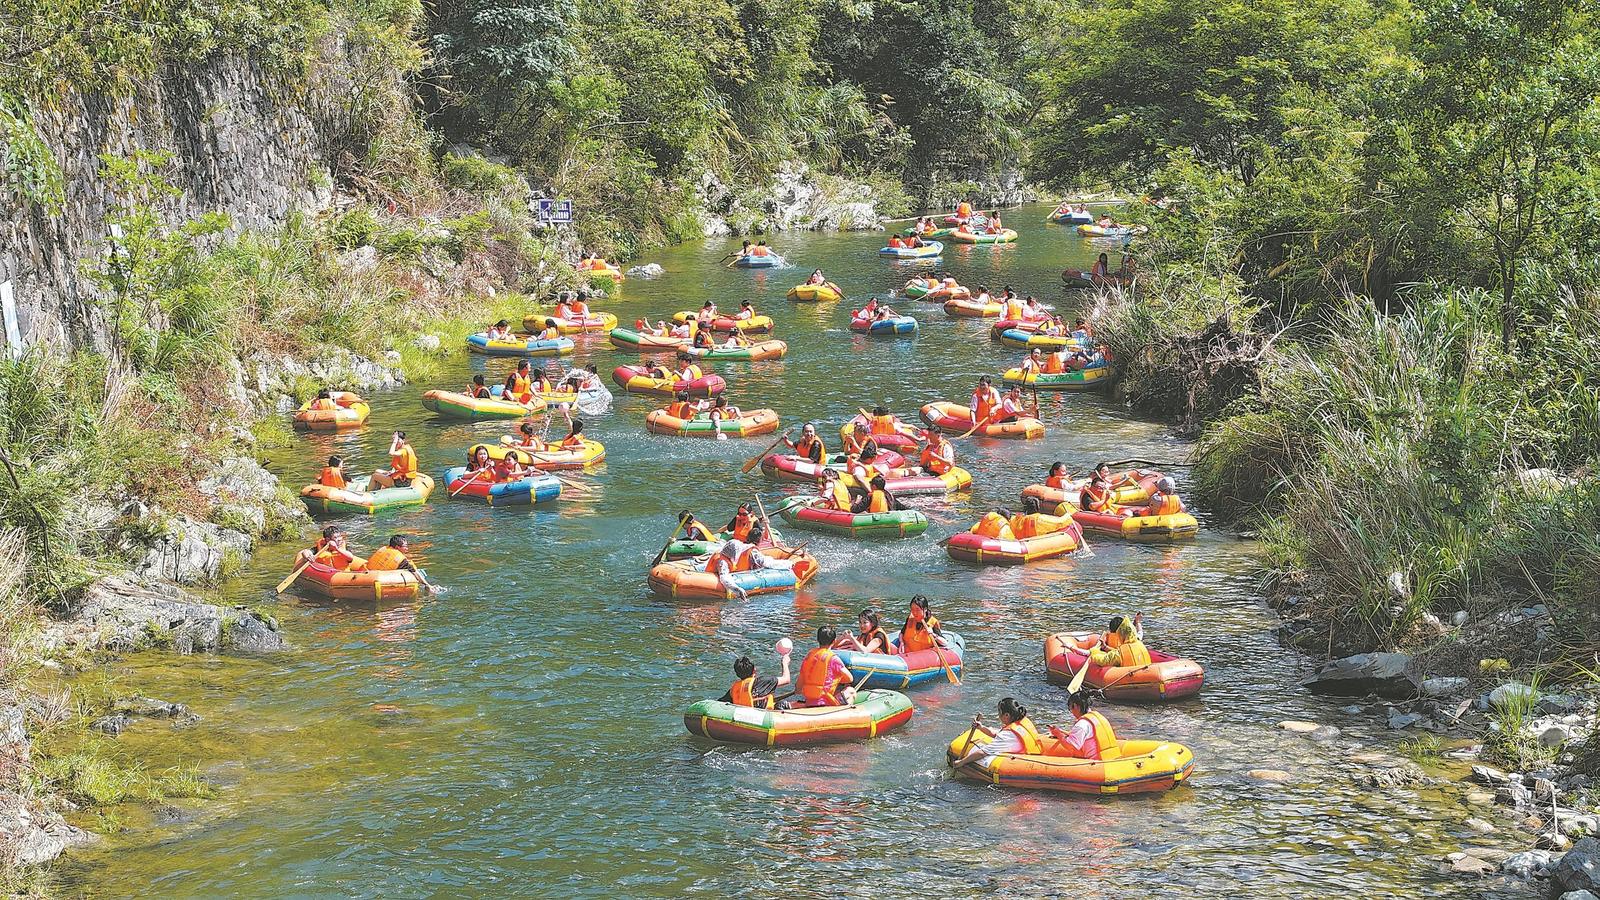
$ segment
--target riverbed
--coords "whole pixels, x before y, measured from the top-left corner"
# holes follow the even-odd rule
[[[1080,469],[1106,458],[1183,462],[1189,445],[1102,395],[1043,395],[1047,438],[1032,442],[958,441],[958,462],[975,473],[975,489],[948,502],[914,501],[934,522],[922,538],[868,543],[808,533],[823,572],[801,592],[705,605],[651,597],[643,573],[683,508],[717,525],[757,493],[768,506],[792,488],[737,469],[771,438],[712,442],[649,436],[642,421],[657,400],[615,390],[618,402],[586,430],[608,447],[605,465],[555,504],[501,510],[436,496],[424,507],[343,520],[362,551],[404,531],[442,597],[382,606],[320,601],[289,593],[274,607],[294,651],[262,658],[136,655],[113,666],[120,689],[189,704],[202,720],[184,730],[142,720],[119,740],[157,765],[191,761],[219,787],[218,799],[124,817],[128,828],[61,867],[69,888],[93,896],[669,896],[682,895],[946,897],[1001,892],[1015,896],[1481,896],[1485,884],[1438,872],[1438,860],[1464,845],[1498,845],[1462,825],[1471,809],[1456,787],[1370,791],[1353,785],[1355,744],[1392,753],[1399,741],[1377,718],[1344,716],[1344,701],[1310,697],[1299,685],[1311,662],[1273,641],[1275,618],[1255,590],[1256,547],[1201,517],[1201,536],[1181,545],[1133,545],[1092,537],[1093,554],[1004,570],[952,562],[935,542],[1041,479],[1054,459]],[[964,285],[1013,286],[1074,314],[1083,298],[1061,288],[1060,269],[1091,264],[1098,248],[1029,206],[1005,214],[1022,238],[1015,246],[948,247],[938,264],[889,262],[875,256],[883,235],[792,233],[768,238],[793,267],[755,272],[725,267],[736,241],[710,240],[653,254],[665,277],[627,280],[617,297],[596,304],[623,319],[663,318],[713,297],[726,309],[750,298],[791,348],[783,360],[718,365],[736,405],[777,409],[787,426],[816,420],[831,447],[843,420],[878,401],[913,423],[923,402],[966,399],[979,373],[999,374],[1022,355],[988,340],[988,321],[949,319],[937,305],[893,300],[921,323],[915,338],[867,338],[846,330],[850,308],[922,271],[952,272]],[[1018,698],[1040,722],[1065,718],[1064,692],[1043,680],[1042,639],[1052,631],[1101,627],[1111,613],[1144,611],[1149,644],[1202,661],[1209,677],[1201,698],[1167,706],[1106,706],[1120,735],[1174,740],[1193,747],[1199,770],[1189,785],[1148,798],[1094,798],[1000,791],[947,778],[943,747],[1004,695]],[[793,751],[719,747],[686,734],[681,709],[727,689],[736,655],[775,671],[774,642],[785,635],[804,649],[819,623],[853,627],[856,610],[873,604],[898,626],[908,597],[920,591],[968,642],[966,677],[913,692],[917,713],[905,729],[873,742]],[[382,464],[390,431],[405,428],[429,473],[457,464],[467,445],[508,432],[504,423],[463,424],[434,419],[417,401],[426,388],[460,389],[473,371],[503,377],[511,362],[460,355],[444,378],[375,397],[369,426],[355,434],[309,436],[267,462],[291,486],[310,482],[329,452],[345,453],[352,473]],[[220,603],[266,603],[297,547],[265,547],[220,593]],[[783,295],[817,266],[849,293],[846,303],[794,304]],[[563,364],[596,362],[603,373],[638,358],[591,336]],[[1286,718],[1335,723],[1345,735],[1325,746],[1277,728]],[[1282,784],[1246,774],[1263,768],[1289,773]]]

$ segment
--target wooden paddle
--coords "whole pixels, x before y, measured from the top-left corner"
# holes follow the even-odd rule
[[[756,467],[765,456],[780,443],[787,439],[792,429],[786,430],[771,444],[749,460],[741,467],[740,474],[748,474],[752,469]]]
[[[973,427],[963,434],[959,435],[957,439],[963,439],[969,437],[980,428],[988,424],[994,418],[994,414],[992,413],[975,423]]]
[[[934,639],[933,649],[944,671],[948,681],[953,684],[960,685],[961,681],[950,664],[945,659],[936,637]]]
[[[949,764],[953,768],[959,759],[965,756],[967,752],[971,747],[973,737],[979,725],[979,717],[975,716],[973,723],[966,736],[961,749],[958,753],[956,759],[950,761]]]
[[[283,581],[279,583],[275,589],[275,594],[282,594],[315,559],[314,556],[302,563],[295,569]]]
[[[684,520],[680,519],[673,530],[668,540],[652,561],[651,568],[661,564],[666,554],[682,529],[684,524]]]

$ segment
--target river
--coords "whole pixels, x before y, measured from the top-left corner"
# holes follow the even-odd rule
[[[1482,842],[1461,823],[1473,810],[1456,787],[1370,792],[1351,783],[1353,744],[1392,751],[1399,740],[1374,717],[1352,717],[1297,686],[1311,664],[1273,641],[1274,616],[1255,591],[1256,547],[1207,520],[1198,540],[1172,547],[1093,540],[1094,555],[1007,569],[956,564],[935,543],[994,504],[1009,504],[1057,458],[1077,467],[1124,457],[1182,461],[1188,445],[1101,395],[1044,396],[1044,441],[958,443],[959,461],[976,474],[975,491],[948,504],[916,501],[934,521],[923,538],[871,544],[811,535],[823,572],[801,593],[704,606],[651,598],[643,572],[683,507],[716,524],[757,491],[769,506],[789,488],[737,470],[766,440],[699,441],[647,435],[642,418],[657,402],[618,391],[614,410],[592,420],[587,433],[609,449],[590,495],[536,508],[495,509],[442,497],[421,508],[345,520],[360,550],[405,531],[433,579],[450,587],[439,599],[377,607],[286,596],[274,608],[295,650],[266,658],[138,655],[113,664],[117,688],[189,704],[203,719],[186,730],[142,720],[119,740],[153,767],[192,761],[219,787],[217,800],[121,813],[126,829],[59,867],[68,888],[92,896],[660,896],[681,895],[949,897],[999,891],[1016,896],[1480,896],[1485,884],[1437,872],[1446,852]],[[978,373],[999,373],[1021,354],[988,341],[986,321],[948,319],[937,305],[895,301],[922,325],[914,339],[870,339],[846,331],[849,304],[790,304],[784,291],[819,265],[857,301],[932,265],[879,260],[880,234],[788,233],[769,238],[795,268],[752,273],[721,264],[736,242],[715,239],[653,254],[666,276],[632,280],[599,307],[632,318],[751,298],[791,347],[785,360],[721,365],[733,404],[778,409],[787,426],[818,419],[832,447],[840,421],[878,400],[912,422],[922,402],[965,399]],[[1105,708],[1121,734],[1178,740],[1194,748],[1199,772],[1189,785],[1156,797],[1107,799],[1006,792],[947,779],[944,744],[1002,696],[1016,696],[1043,722],[1065,717],[1064,692],[1043,680],[1042,638],[1051,631],[1102,626],[1110,613],[1144,610],[1149,643],[1199,659],[1209,672],[1202,698],[1169,706]],[[789,635],[800,649],[821,622],[852,626],[861,605],[882,603],[896,624],[917,591],[969,642],[965,683],[915,690],[916,715],[903,731],[869,743],[783,751],[716,747],[686,734],[679,714],[688,703],[726,690],[733,657],[747,653],[771,671],[774,640]],[[331,450],[355,456],[358,473],[382,461],[390,429],[406,428],[428,472],[454,465],[468,444],[506,432],[504,424],[463,425],[433,419],[416,400],[429,387],[459,388],[473,370],[503,375],[510,363],[460,355],[440,380],[375,397],[370,425],[357,434],[307,437],[267,461],[292,486],[310,481]],[[1093,248],[1066,228],[1044,224],[1045,207],[1008,211],[1022,241],[1010,247],[948,247],[940,265],[968,286],[1009,284],[1075,312],[1058,270],[1091,264]],[[296,547],[265,547],[220,593],[222,603],[267,603]],[[1313,719],[1346,730],[1327,746],[1279,730],[1283,719]],[[639,357],[611,350],[600,336],[581,341],[575,361],[610,368]],[[1251,769],[1287,770],[1287,783],[1260,782]]]

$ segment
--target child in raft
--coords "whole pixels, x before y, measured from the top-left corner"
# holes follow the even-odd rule
[[[891,638],[881,627],[879,614],[870,607],[861,610],[858,616],[858,634],[852,634],[847,632],[839,636],[833,644],[833,648],[861,652],[893,655],[895,651]]]
[[[722,422],[727,421],[735,421],[741,417],[742,413],[738,407],[730,405],[725,396],[720,396],[715,399],[714,404],[709,413],[709,417],[715,429],[718,440],[728,440],[728,435],[722,432]]]
[[[787,701],[783,708],[850,706],[853,702],[856,693],[853,686],[854,676],[833,651],[832,646],[837,639],[837,634],[833,626],[823,625],[817,630],[817,647],[808,653],[802,664],[797,689],[800,696]]]
[[[507,341],[511,340],[513,336],[508,324],[507,320],[501,319],[493,325],[488,328],[486,335],[487,339],[491,341]]]
[[[997,709],[1001,724],[1001,728],[995,729],[982,724],[982,715],[974,715],[972,732],[981,732],[992,740],[982,744],[972,742],[963,755],[948,764],[954,769],[975,762],[986,766],[999,755],[1006,754],[1042,755],[1044,751],[1040,735],[1028,716],[1028,709],[1013,698],[1007,697],[1000,700]]]
[[[700,541],[715,542],[719,540],[718,536],[702,523],[689,511],[683,510],[678,515],[679,530],[688,541]]]
[[[586,447],[586,442],[582,435],[584,424],[581,419],[573,419],[570,424],[569,432],[558,444],[559,449],[573,451],[582,450]]]
[[[341,456],[334,455],[329,457],[327,464],[322,470],[319,476],[318,483],[331,488],[341,489],[347,487],[343,472],[343,461]]]
[[[767,709],[777,709],[777,690],[792,683],[790,653],[783,653],[780,657],[782,673],[777,677],[757,675],[755,664],[746,656],[738,657],[733,666],[736,679],[727,692],[719,700],[739,706]]]
[[[486,384],[484,375],[480,374],[474,374],[465,392],[468,397],[475,399],[489,399],[491,394]]]
[[[924,595],[918,594],[912,597],[909,602],[906,621],[901,630],[899,645],[902,654],[923,650],[932,649],[936,646],[948,650],[950,646],[943,636],[940,620],[932,615],[930,603]]]

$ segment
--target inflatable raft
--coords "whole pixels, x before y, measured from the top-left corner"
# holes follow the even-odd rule
[[[546,474],[532,474],[514,481],[496,482],[491,480],[492,474],[475,478],[467,474],[464,465],[448,469],[444,474],[444,479],[450,499],[476,499],[493,506],[527,505],[553,501],[561,495],[562,483],[553,476]]]
[[[936,228],[925,231],[919,233],[914,227],[902,230],[899,234],[903,237],[909,237],[916,236],[921,237],[924,241],[944,238],[954,232],[954,227],[948,227]]]
[[[645,352],[674,352],[681,349],[690,349],[692,339],[650,335],[630,329],[618,327],[608,332],[608,341],[619,350]]]
[[[773,339],[736,347],[717,346],[709,348],[684,348],[689,353],[696,358],[714,361],[757,361],[781,358],[787,354],[788,344],[781,340]]]
[[[770,333],[773,329],[773,320],[767,315],[756,315],[749,318],[739,319],[727,316],[718,316],[712,319],[709,328],[712,333],[729,334],[736,332],[743,334]],[[681,311],[674,314],[674,321],[680,324],[696,320],[696,313],[692,311]]]
[[[672,378],[655,378],[645,374],[645,368],[636,366],[619,366],[612,373],[613,381],[628,392],[656,394],[670,397],[678,393],[686,393],[692,397],[712,397],[722,393],[727,388],[724,379],[715,373],[709,373],[692,381],[679,381]]]
[[[413,572],[402,570],[371,572],[338,570],[321,563],[313,562],[300,572],[295,581],[295,586],[308,593],[335,600],[374,600],[379,601],[412,599],[418,596],[422,584]],[[357,564],[364,564],[364,560],[357,559]]]
[[[1092,224],[1094,220],[1094,215],[1087,211],[1064,210],[1059,208],[1048,217],[1048,221],[1065,225]]]
[[[1049,352],[1065,349],[1081,347],[1081,341],[1068,335],[1047,335],[1037,331],[1018,328],[1001,330],[995,337],[1002,344],[1011,348],[1025,350],[1039,349]]]
[[[625,275],[622,269],[604,260],[596,260],[592,261],[584,260],[577,265],[577,271],[593,277],[608,277],[619,283],[625,279]]]
[[[880,448],[888,449],[903,453],[916,451],[921,444],[916,437],[897,432],[890,434],[871,433],[870,435]],[[859,413],[840,427],[840,438],[847,440],[852,435],[869,429],[869,424],[864,416]]]
[[[938,401],[922,406],[920,413],[922,420],[930,426],[946,433],[961,435],[972,429],[974,424],[971,411],[968,407],[944,401]],[[978,437],[1009,439],[1038,439],[1044,436],[1045,430],[1042,422],[1030,416],[1023,416],[1011,422],[986,424],[971,433]]]
[[[344,488],[334,488],[316,482],[302,488],[299,495],[307,510],[314,513],[354,513],[371,514],[381,509],[425,504],[434,488],[434,481],[429,475],[417,473],[409,486],[367,490],[371,478],[364,476],[350,479]]]
[[[825,468],[842,471],[848,458],[842,452],[831,455],[827,463],[821,464],[814,462],[808,457],[791,454],[771,454],[763,458],[761,467],[764,474],[777,480],[815,483]],[[868,467],[886,476],[895,468],[904,464],[904,457],[899,453],[885,449],[881,451]]]
[[[986,537],[967,531],[958,533],[947,540],[946,549],[949,556],[959,561],[991,565],[1019,565],[1058,557],[1074,553],[1083,546],[1076,528],[1071,528],[1071,519],[1062,519],[1063,530],[1028,538],[1006,539]]]
[[[515,445],[513,437],[513,443],[507,443],[504,439],[499,443],[488,443],[473,445],[467,452],[468,459],[475,455],[479,447],[486,449],[491,459],[498,461],[514,449],[525,458],[525,464],[543,471],[576,470],[594,466],[604,460],[606,453],[604,445],[597,441],[582,439],[582,448],[564,448],[553,446],[541,451],[536,451]]]
[[[785,265],[783,258],[773,253],[763,255],[743,254],[734,259],[732,266],[743,268],[773,268]]]
[[[970,289],[962,286],[946,287],[942,285],[931,289],[918,286],[909,286],[903,291],[906,297],[917,300],[942,303],[952,299],[967,299],[971,297]]]
[[[930,240],[917,247],[884,247],[879,249],[878,254],[884,257],[898,259],[920,259],[936,257],[942,253],[943,244],[936,240]]]
[[[660,563],[649,571],[647,578],[651,591],[660,596],[689,599],[730,600],[736,595],[722,587],[716,575],[704,570],[708,560],[697,558]],[[802,550],[793,569],[756,569],[732,573],[731,579],[750,595],[788,592],[803,586],[813,578],[818,570],[817,559]],[[763,548],[761,554],[777,559],[789,559],[793,553],[791,549]]]
[[[801,302],[830,302],[842,299],[842,294],[827,284],[818,285],[810,284],[792,286],[787,293],[787,298],[792,301]]]
[[[1074,508],[1069,504],[1063,504],[1062,508],[1070,509],[1071,518],[1087,531],[1140,542],[1156,542],[1180,540],[1196,537],[1199,527],[1197,519],[1188,512],[1157,516],[1131,515],[1125,516],[1119,513],[1094,512]]]
[[[529,333],[544,329],[546,320],[554,320],[559,334],[564,335],[607,332],[617,327],[618,323],[617,317],[610,313],[592,313],[578,318],[564,318],[542,313],[530,314],[523,319],[523,329]]]
[[[1044,641],[1044,652],[1047,678],[1052,684],[1070,684],[1080,669],[1088,665],[1083,684],[1102,692],[1107,699],[1121,701],[1157,701],[1182,699],[1200,693],[1206,675],[1198,662],[1149,649],[1151,663],[1143,665],[1103,667],[1089,663],[1088,651],[1096,647],[1101,636],[1092,632],[1064,632],[1050,635]]]
[[[925,532],[929,522],[923,513],[912,509],[875,513],[852,513],[827,507],[821,497],[786,497],[779,505],[777,511],[787,521],[798,526],[817,531],[857,538],[896,538],[916,536]]]
[[[909,654],[885,654],[840,650],[834,651],[859,682],[866,688],[885,688],[898,690],[946,680],[945,665],[949,666],[958,678],[963,674],[964,640],[959,634],[946,630],[940,635],[952,647],[914,651]],[[900,646],[896,638],[896,650]]]
[[[363,425],[370,413],[370,407],[361,397],[351,392],[341,391],[330,391],[330,398],[335,404],[334,409],[311,409],[313,401],[307,401],[293,414],[293,426],[298,429],[318,431],[332,431],[357,428]]]
[[[980,303],[969,296],[962,297],[952,297],[944,302],[943,309],[948,316],[959,318],[991,318],[1000,316],[1004,310],[1002,304],[995,302]],[[934,299],[930,296],[924,299]]]
[[[671,415],[664,409],[657,409],[647,414],[645,422],[647,430],[652,433],[680,437],[716,438],[719,433],[732,438],[757,436],[775,432],[779,425],[779,416],[775,411],[768,409],[746,411],[736,418],[723,419],[720,423],[720,432],[708,413],[699,414],[687,420]]]
[[[994,233],[983,232],[977,233],[958,229],[948,236],[952,242],[963,244],[1002,244],[1015,242],[1019,235],[1014,229],[1005,228],[998,232]]]
[[[1079,234],[1086,237],[1125,237],[1142,234],[1148,229],[1142,225],[1123,225],[1103,226],[1091,223],[1079,224],[1076,229]]]
[[[718,550],[731,535],[729,532],[718,532],[713,540],[680,537],[669,544],[664,558],[668,560],[680,560],[692,557],[704,557]],[[764,535],[757,547],[764,553],[770,548],[782,544],[783,539],[776,529],[772,529]]]
[[[918,328],[917,320],[911,316],[900,315],[879,320],[874,320],[857,317],[852,319],[849,324],[849,329],[854,332],[880,336],[900,336],[914,334]]]
[[[1094,390],[1109,385],[1110,367],[1101,363],[1086,368],[1059,373],[1045,373],[1034,371],[1024,374],[1019,366],[1009,369],[1001,377],[1007,385],[1018,385],[1040,390],[1056,390],[1075,391]]]
[[[528,336],[521,336],[508,340],[490,340],[485,332],[468,336],[466,342],[469,351],[495,357],[553,357],[574,353],[575,345],[571,339],[563,337],[550,340],[537,340]]]
[[[430,390],[422,395],[422,404],[424,408],[443,417],[469,420],[512,419],[541,413],[546,407],[545,401],[536,396],[529,405],[495,398],[473,398],[461,393],[439,390]]]
[[[720,742],[772,747],[866,740],[899,728],[911,719],[914,709],[909,698],[895,691],[864,690],[857,693],[852,706],[770,710],[739,706],[717,700],[703,700],[684,710],[684,725],[690,733]]]
[[[1163,473],[1146,469],[1133,469],[1112,475],[1113,488],[1111,498],[1114,504],[1127,505],[1146,502]],[[1042,507],[1069,503],[1076,507],[1081,491],[1087,484],[1087,478],[1070,482],[1067,489],[1052,488],[1042,484],[1032,484],[1022,490],[1022,497],[1032,496],[1040,500]]]
[[[1194,759],[1189,747],[1176,743],[1146,740],[1121,740],[1114,759],[1085,760],[1056,755],[1001,754],[979,758],[956,769],[955,774],[963,779],[1005,787],[1089,794],[1134,794],[1167,791],[1191,777],[1194,769]],[[947,746],[947,759],[952,763],[966,754],[970,734],[971,746],[986,745],[990,739],[980,732],[962,731]],[[1046,733],[1041,739],[1047,751],[1057,746],[1057,741]]]

